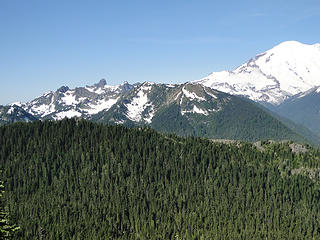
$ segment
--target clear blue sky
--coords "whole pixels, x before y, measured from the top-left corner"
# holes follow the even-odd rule
[[[0,104],[6,104],[15,101],[28,101],[48,90],[55,90],[64,84],[71,87],[90,85],[104,78],[112,85],[127,81],[131,83],[147,81],[162,82],[183,82],[201,78],[213,71],[231,70],[257,54],[287,40],[295,40],[305,43],[312,44],[320,41],[320,0],[315,0],[221,1],[183,0],[177,1],[129,0],[105,1],[85,0],[37,0],[0,0]]]

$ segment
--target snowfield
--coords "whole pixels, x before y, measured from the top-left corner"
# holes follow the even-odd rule
[[[240,95],[245,96],[255,101],[262,102],[267,102],[276,105],[280,104],[289,97],[299,93],[304,92],[312,88],[320,85],[320,44],[309,45],[294,41],[288,41],[282,43],[250,60],[232,71],[213,72],[209,76],[193,82],[202,84],[205,86],[235,95]]]

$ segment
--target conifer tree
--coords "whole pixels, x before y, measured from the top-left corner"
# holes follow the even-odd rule
[[[5,191],[4,190],[4,186],[2,181],[0,181],[0,239],[10,239],[11,236],[12,238],[12,234],[20,228],[16,226],[9,224],[9,216],[8,212],[5,207],[3,203],[3,195]],[[0,173],[1,175],[1,171]]]

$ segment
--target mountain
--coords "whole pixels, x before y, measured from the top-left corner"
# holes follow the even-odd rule
[[[64,86],[54,92],[50,91],[27,103],[21,104],[21,108],[31,115],[36,119],[42,119],[58,120],[64,118],[78,117],[98,122],[106,123],[123,124],[127,126],[148,126],[160,131],[174,133],[184,136],[196,136],[212,138],[238,139],[252,141],[263,139],[272,139],[277,140],[290,139],[298,141],[305,141],[305,140],[255,103],[247,99],[221,92],[197,83],[173,84],[159,84],[148,82],[131,85],[127,83],[115,86],[106,85],[106,81],[103,79],[91,86],[79,87],[74,89]]]
[[[231,72],[224,71],[210,74],[207,78],[183,84],[159,84],[147,82],[132,85],[126,82],[115,86],[107,85],[106,80],[102,79],[97,83],[91,86],[79,87],[72,89],[64,85],[54,92],[50,91],[31,101],[20,105],[24,110],[40,120],[44,119],[57,120],[65,118],[77,117],[100,122],[108,122],[130,126],[140,126],[145,125],[161,131],[172,132],[185,136],[189,135],[213,138],[226,138],[252,140],[260,138],[273,138],[277,139],[292,138],[297,139],[297,135],[292,132],[300,126],[289,123],[271,114],[264,108],[244,98],[248,98],[258,103],[262,103],[270,109],[294,121],[298,125],[302,122],[288,114],[283,114],[276,109],[288,99],[297,94],[307,91],[316,86],[320,85],[320,44],[308,45],[293,41],[282,43],[250,60]],[[298,130],[299,134],[306,131]]]
[[[293,96],[285,101],[274,109],[279,115],[283,116],[292,120],[308,128],[313,132],[319,136],[320,136],[320,87],[316,87],[307,91]]]
[[[247,97],[257,102],[274,105],[278,105],[291,96],[304,92],[312,88],[320,85],[320,44],[309,45],[300,43],[295,41],[288,41],[280,44],[269,50],[259,54],[242,65],[231,71],[214,72],[202,79],[195,81],[209,87],[235,95],[239,95]]]
[[[173,84],[158,84],[146,82],[136,87],[127,93],[122,97],[109,109],[92,116],[91,120],[101,122],[109,122],[119,123],[131,126],[138,125],[146,125],[163,132],[172,132],[184,136],[190,135],[211,138],[216,138],[239,139],[252,141],[262,139],[274,139],[278,140],[289,139],[294,139],[302,142],[302,138],[297,135],[278,120],[273,117],[255,103],[242,97],[234,96],[206,87],[200,84],[189,83],[172,85]]]
[[[63,86],[54,92],[50,91],[45,93],[41,96],[21,106],[31,114],[41,119],[48,119],[57,120],[65,118],[77,117],[90,118],[90,116],[104,110],[108,110],[119,98],[123,93],[133,88],[134,87],[126,82],[120,85],[114,86],[107,85],[105,79],[101,79],[99,82],[91,86],[82,87],[78,87],[74,89],[70,89],[66,86]]]
[[[18,122],[19,121],[26,122],[33,121],[37,120],[37,118],[31,114],[27,112],[22,108],[19,106],[15,104],[11,104],[13,105],[5,106],[0,106],[0,125],[8,123]]]

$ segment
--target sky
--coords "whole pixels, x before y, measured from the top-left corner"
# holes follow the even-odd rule
[[[271,48],[284,41],[294,40],[309,44],[320,42],[320,0],[291,0],[245,1],[163,0],[159,1],[149,0],[67,0],[0,0],[0,104],[5,105],[16,101],[27,102],[49,90],[54,91],[63,85],[71,88],[94,84],[103,78],[112,86],[127,81],[131,83],[149,81],[160,83],[181,83],[202,78],[214,71],[231,70],[258,54]]]

